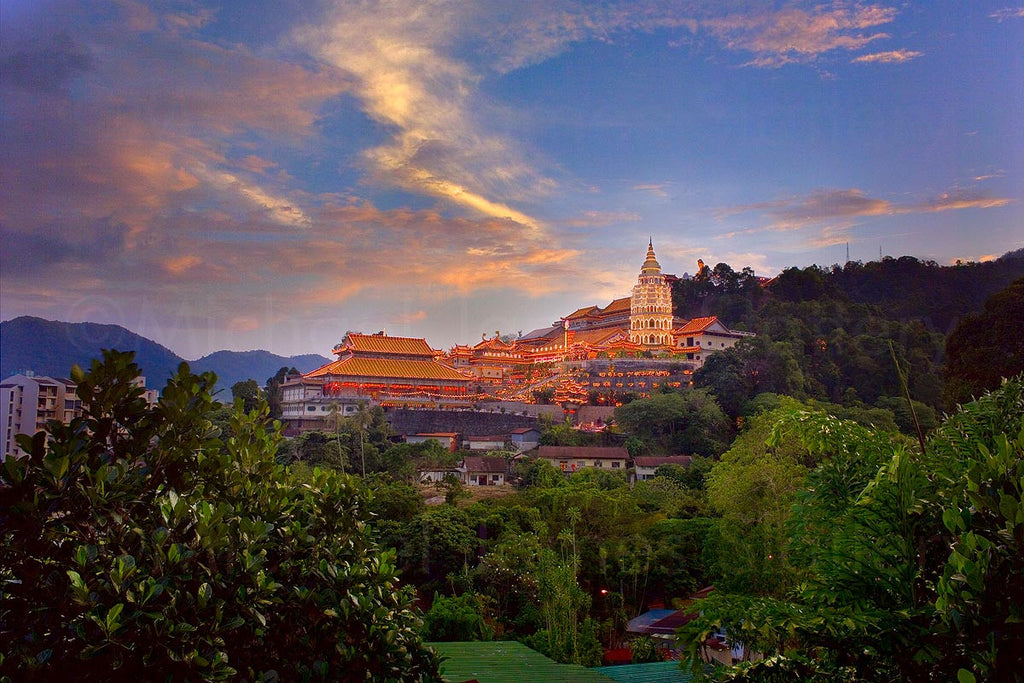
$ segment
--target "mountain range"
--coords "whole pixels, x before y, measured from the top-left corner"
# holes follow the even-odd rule
[[[187,361],[160,344],[117,325],[50,321],[27,315],[0,323],[0,378],[27,371],[51,377],[67,377],[74,363],[87,368],[92,359],[100,357],[102,348],[135,352],[135,360],[145,373],[148,387],[160,389],[182,362],[188,362],[194,373],[213,371],[217,376],[218,399],[231,400],[230,387],[237,382],[254,378],[261,386],[282,367],[295,368],[301,372],[308,372],[328,362],[328,358],[314,354],[285,357],[263,350],[241,351],[218,351],[193,361]]]

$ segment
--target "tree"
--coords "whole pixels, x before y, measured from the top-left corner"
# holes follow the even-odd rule
[[[237,675],[245,679],[424,680],[437,678],[438,658],[420,642],[411,589],[398,586],[393,553],[379,550],[368,534],[359,487],[352,478],[318,470],[301,486],[273,458],[280,437],[264,406],[248,414],[237,410],[231,419],[231,435],[220,436],[212,425],[214,374],[192,375],[185,363],[163,389],[158,405],[148,406],[133,381],[141,372],[130,354],[107,350],[88,372],[73,369],[85,415],[66,425],[50,422],[49,432],[18,438],[28,457],[3,462],[0,504],[4,533],[0,542],[0,636],[6,647],[3,670],[22,680],[149,680],[155,672],[175,680],[223,680]]]
[[[258,384],[254,379],[236,382],[231,388],[233,400],[237,401],[241,400],[244,411],[249,412],[255,410],[263,398],[263,393]]]
[[[792,414],[787,439],[796,439],[822,462],[809,476],[792,512],[791,556],[805,569],[806,578],[789,597],[777,598],[721,593],[702,601],[701,615],[681,631],[694,656],[705,635],[724,625],[731,637],[766,655],[766,659],[735,673],[729,680],[768,680],[771,671],[799,671],[806,680],[1015,680],[1024,668],[1024,510],[1021,493],[1024,474],[1024,378],[1017,377],[938,426],[921,451],[916,442],[823,415]]]
[[[281,386],[289,376],[295,376],[301,374],[294,366],[290,368],[283,366],[271,377],[267,379],[265,386],[265,394],[269,409],[270,418],[279,419],[282,415],[281,409],[282,391]]]
[[[488,641],[493,639],[494,630],[485,622],[480,597],[473,594],[468,593],[457,597],[446,597],[442,595],[435,595],[431,607],[424,616],[423,634],[424,640],[437,642],[464,641]]]
[[[726,449],[731,432],[729,421],[713,397],[707,390],[700,389],[678,392],[656,394],[648,398],[637,400],[616,408],[615,419],[625,431],[647,443],[657,443],[661,452],[690,453],[707,456],[718,455]]]
[[[986,390],[996,390],[1003,378],[1012,377],[1024,371],[1024,278],[1020,278],[1004,289],[991,296],[984,304],[984,309],[980,314],[965,316],[949,336],[946,343],[947,369],[947,401],[951,403],[964,402]]]

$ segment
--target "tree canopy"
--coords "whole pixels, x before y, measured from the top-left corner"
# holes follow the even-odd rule
[[[149,407],[132,381],[140,372],[130,353],[108,352],[87,371],[73,370],[85,415],[66,425],[50,422],[50,435],[19,436],[19,443],[30,455],[3,461],[0,507],[4,532],[0,545],[0,640],[4,641],[3,671],[20,680],[151,680],[154,673],[172,680],[221,680],[225,679],[436,680],[438,658],[421,643],[411,588],[398,585],[394,554],[377,547],[367,528],[364,496],[353,478],[317,469],[301,484],[273,459],[280,437],[276,426],[267,422],[265,405],[248,414],[237,408],[231,419],[231,434],[220,434],[212,424],[214,375],[192,375],[185,363],[168,382],[157,405]]]

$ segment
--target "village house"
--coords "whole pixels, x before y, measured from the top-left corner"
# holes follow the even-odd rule
[[[636,481],[645,481],[654,479],[657,468],[663,465],[678,465],[686,467],[690,466],[692,460],[692,456],[639,456],[633,459],[634,473],[634,477]]]
[[[593,447],[539,446],[537,458],[548,461],[557,468],[565,472],[574,472],[586,468],[593,468],[606,469],[614,471],[625,471],[629,458],[628,451],[623,447]]]
[[[500,457],[466,456],[460,469],[464,472],[464,480],[467,485],[474,486],[502,485],[506,483],[508,471],[508,465],[505,459]]]

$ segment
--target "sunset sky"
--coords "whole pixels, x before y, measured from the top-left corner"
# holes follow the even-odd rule
[[[348,330],[423,337],[435,348],[541,327],[577,308],[629,294],[652,238],[662,268],[669,273],[695,272],[697,258],[771,276],[788,266],[833,263],[886,256],[910,255],[943,263],[989,259],[1024,244],[1024,7],[1007,2],[949,0],[875,3],[741,0],[640,2],[297,1],[66,2],[0,0],[0,316],[119,323],[192,359],[218,349],[327,354]]]

